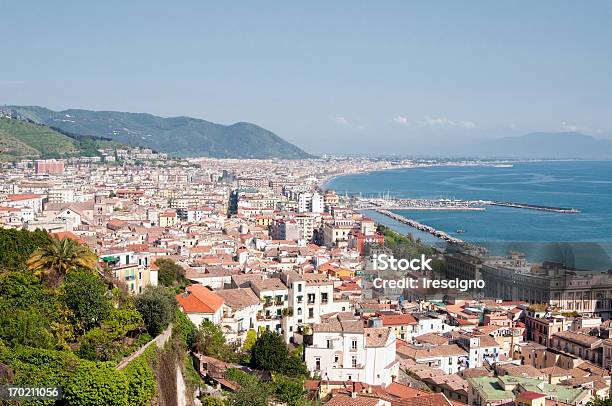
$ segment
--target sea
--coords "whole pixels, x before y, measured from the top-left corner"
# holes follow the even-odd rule
[[[510,202],[578,209],[580,213],[561,213],[493,206],[487,206],[485,211],[394,210],[399,214],[444,231],[463,240],[483,246],[493,255],[504,255],[511,250],[525,253],[529,260],[541,262],[546,260],[562,262],[569,266],[581,269],[604,271],[612,268],[612,161],[545,161],[515,163],[510,167],[499,165],[453,166],[432,166],[354,174],[335,178],[326,184],[326,188],[334,189],[340,194],[358,194],[376,197],[390,195],[397,197],[415,198],[511,201]],[[405,234],[409,233],[429,244],[444,245],[437,238],[373,212],[366,213],[375,220]]]

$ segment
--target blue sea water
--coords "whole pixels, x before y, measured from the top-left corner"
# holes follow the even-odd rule
[[[392,170],[343,176],[332,180],[325,187],[334,189],[339,193],[385,194],[389,193],[397,197],[477,199],[503,201],[579,209],[581,213],[567,214],[501,207],[488,206],[485,211],[397,211],[398,213],[454,235],[464,240],[488,246],[495,251],[514,249],[539,251],[532,247],[542,243],[559,242],[572,242],[586,252],[598,244],[607,252],[612,251],[612,161],[548,161],[544,162],[516,163],[513,167],[473,166],[445,166]],[[401,232],[408,232],[389,220],[373,214],[377,221],[392,225]],[[530,253],[541,260],[543,253]],[[432,238],[421,235],[426,241]],[[460,235],[455,230],[465,230]]]

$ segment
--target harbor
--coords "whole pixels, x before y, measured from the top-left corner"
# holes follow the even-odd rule
[[[569,208],[503,201],[477,200],[443,199],[424,199],[396,198],[389,196],[375,198],[370,198],[354,197],[353,207],[357,210],[373,210],[377,209],[390,210],[418,210],[471,211],[482,211],[486,210],[486,206],[496,206],[520,209],[542,211],[566,214],[573,214],[580,213],[580,210],[573,208]]]

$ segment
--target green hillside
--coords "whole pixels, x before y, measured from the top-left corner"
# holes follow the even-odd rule
[[[0,161],[13,161],[23,159],[56,158],[75,156],[97,156],[99,148],[125,147],[125,145],[111,140],[73,134],[41,124],[36,124],[29,121],[0,117]]]
[[[4,118],[0,118],[0,159],[5,160],[19,158],[49,158],[76,155],[80,152],[80,146],[79,142],[48,127],[19,120]]]
[[[94,111],[73,109],[56,112],[42,107],[32,106],[11,106],[12,111],[22,117],[72,133],[106,138],[132,145],[146,147],[175,156],[206,156],[224,158],[279,158],[298,159],[312,156],[273,133],[255,124],[241,122],[228,126],[190,117],[177,117],[165,118],[143,113],[132,113],[109,111]]]

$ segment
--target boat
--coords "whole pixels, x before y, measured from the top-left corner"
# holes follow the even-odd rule
[[[458,229],[455,231],[457,234],[461,234],[466,232],[466,231],[462,229]]]

